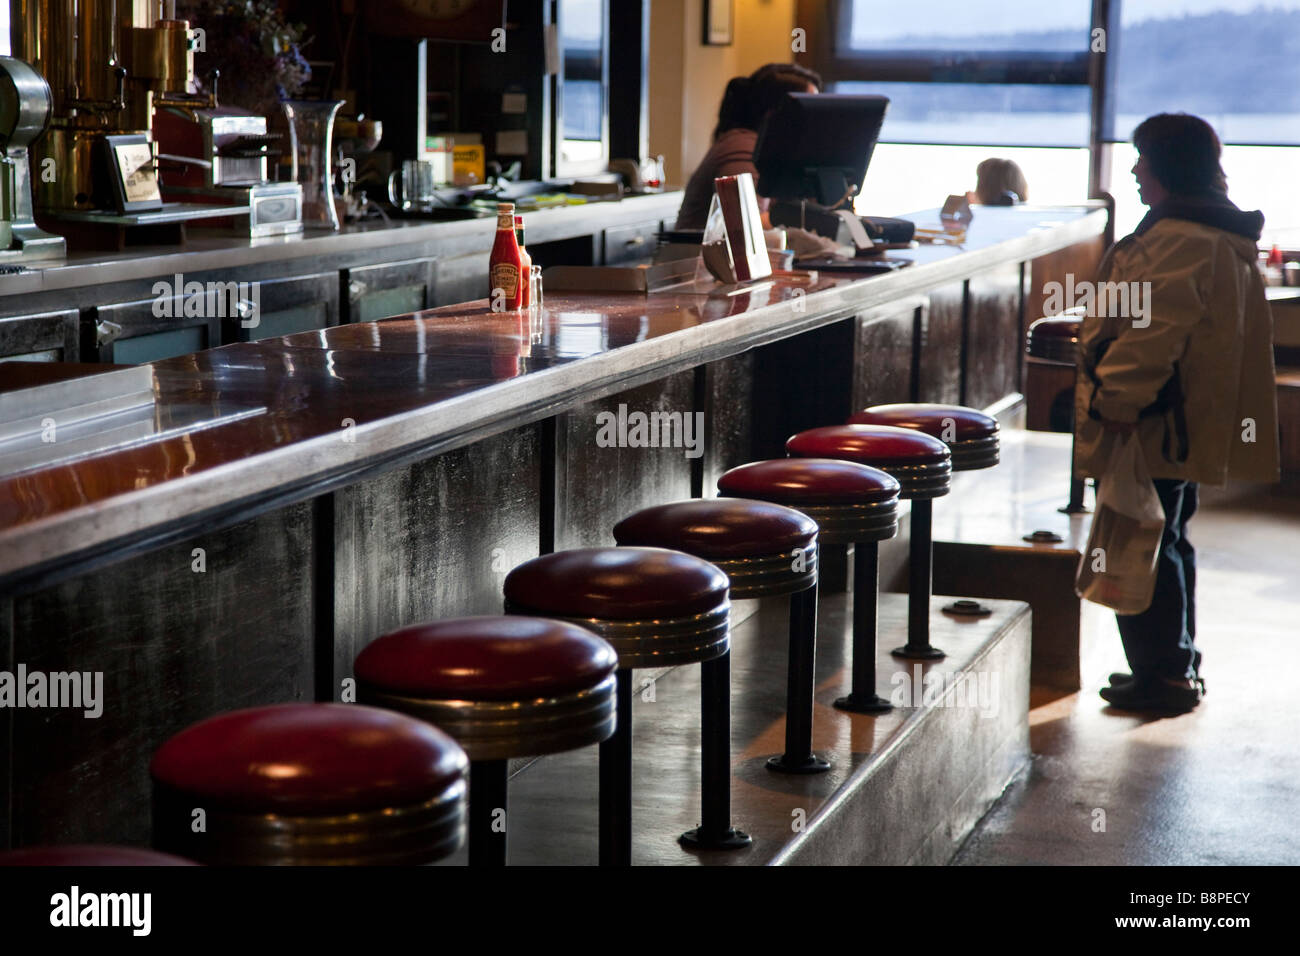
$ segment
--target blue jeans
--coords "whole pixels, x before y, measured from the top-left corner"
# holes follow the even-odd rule
[[[1136,615],[1117,615],[1119,630],[1132,673],[1137,680],[1196,678],[1202,655],[1195,645],[1195,550],[1186,535],[1188,522],[1197,509],[1199,487],[1193,482],[1156,478],[1153,483],[1165,511],[1166,522],[1157,564],[1157,575],[1152,603],[1146,611]]]

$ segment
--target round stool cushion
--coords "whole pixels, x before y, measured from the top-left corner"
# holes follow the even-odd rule
[[[792,436],[787,442],[787,451],[795,457],[840,458],[886,470],[899,481],[901,498],[926,499],[946,495],[951,487],[952,453],[945,443],[920,431],[885,425],[847,424],[810,429]]]
[[[718,479],[719,490],[725,495],[772,500],[800,509],[818,524],[821,543],[844,544],[885,540],[896,535],[900,483],[896,478],[879,469],[842,460],[807,458],[793,458],[750,463],[731,470]]]
[[[787,440],[787,451],[795,457],[840,458],[887,470],[894,466],[941,464],[951,459],[950,451],[943,442],[921,431],[881,425],[849,424],[814,428],[799,433]]]
[[[142,848],[108,845],[65,845],[31,847],[0,853],[0,866],[77,866],[186,866],[199,865],[192,861],[176,856]]]
[[[999,425],[996,419],[978,410],[963,406],[921,403],[900,404],[872,406],[852,416],[850,423],[867,425],[903,427],[927,434],[946,443],[952,455],[951,466],[954,471],[976,470],[995,466],[999,463],[1000,453]]]
[[[808,550],[816,544],[817,524],[807,516],[788,507],[767,502],[723,498],[690,500],[644,509],[619,522],[612,531],[619,545],[660,547],[683,551],[706,560],[746,558]]]
[[[429,801],[463,781],[468,763],[464,752],[450,737],[425,723],[398,713],[353,704],[295,703],[246,709],[222,714],[194,725],[169,738],[155,754],[149,771],[156,783],[193,797],[197,806],[246,812],[312,816],[411,806]]]
[[[984,439],[998,434],[999,427],[996,419],[977,410],[963,406],[923,403],[899,403],[873,406],[855,414],[848,420],[852,424],[894,426],[922,432],[947,443]]]
[[[1034,357],[1074,365],[1077,361],[1077,348],[1082,322],[1082,316],[1063,314],[1039,319],[1031,324],[1027,333],[1027,353]]]
[[[718,479],[718,489],[721,494],[734,497],[774,501],[796,508],[806,505],[829,505],[883,502],[899,496],[899,482],[885,471],[841,459],[815,458],[769,459],[732,468]]]
[[[558,552],[535,558],[513,569],[504,580],[504,592],[508,606],[533,613],[563,617],[634,621],[689,617],[712,612],[727,604],[728,580],[723,572],[703,559],[669,549],[629,547],[580,549]]]
[[[446,700],[508,701],[560,695],[591,689],[612,675],[617,667],[617,655],[607,642],[575,624],[528,616],[485,616],[444,620],[406,628],[381,637],[368,645],[355,660],[355,673],[358,680],[391,693]]]
[[[613,535],[620,545],[660,546],[682,551],[712,562],[727,574],[732,600],[762,598],[804,590],[816,586],[818,525],[813,518],[790,508],[768,502],[724,498],[686,501],[644,509],[616,525]]]

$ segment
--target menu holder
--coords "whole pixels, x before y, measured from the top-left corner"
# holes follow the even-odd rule
[[[163,208],[153,143],[147,133],[108,134],[98,137],[94,148],[96,152],[94,175],[97,200],[123,214],[159,210]]]
[[[940,220],[946,224],[957,224],[964,225],[969,223],[973,219],[973,215],[968,196],[964,195],[954,194],[948,196],[940,211]]]
[[[716,279],[729,285],[769,277],[772,271],[752,177],[750,173],[715,178],[715,194],[711,204],[703,239],[702,255],[705,266]]]

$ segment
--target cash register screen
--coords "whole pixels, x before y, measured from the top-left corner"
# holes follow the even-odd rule
[[[774,199],[812,200],[826,206],[838,204],[851,185],[860,190],[880,132],[889,100],[884,96],[839,94],[790,94],[764,122],[755,151],[759,195]]]

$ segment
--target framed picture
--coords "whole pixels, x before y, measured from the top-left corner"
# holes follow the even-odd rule
[[[705,0],[703,7],[704,14],[703,41],[705,45],[713,45],[728,46],[732,44],[734,32],[734,0]]]

